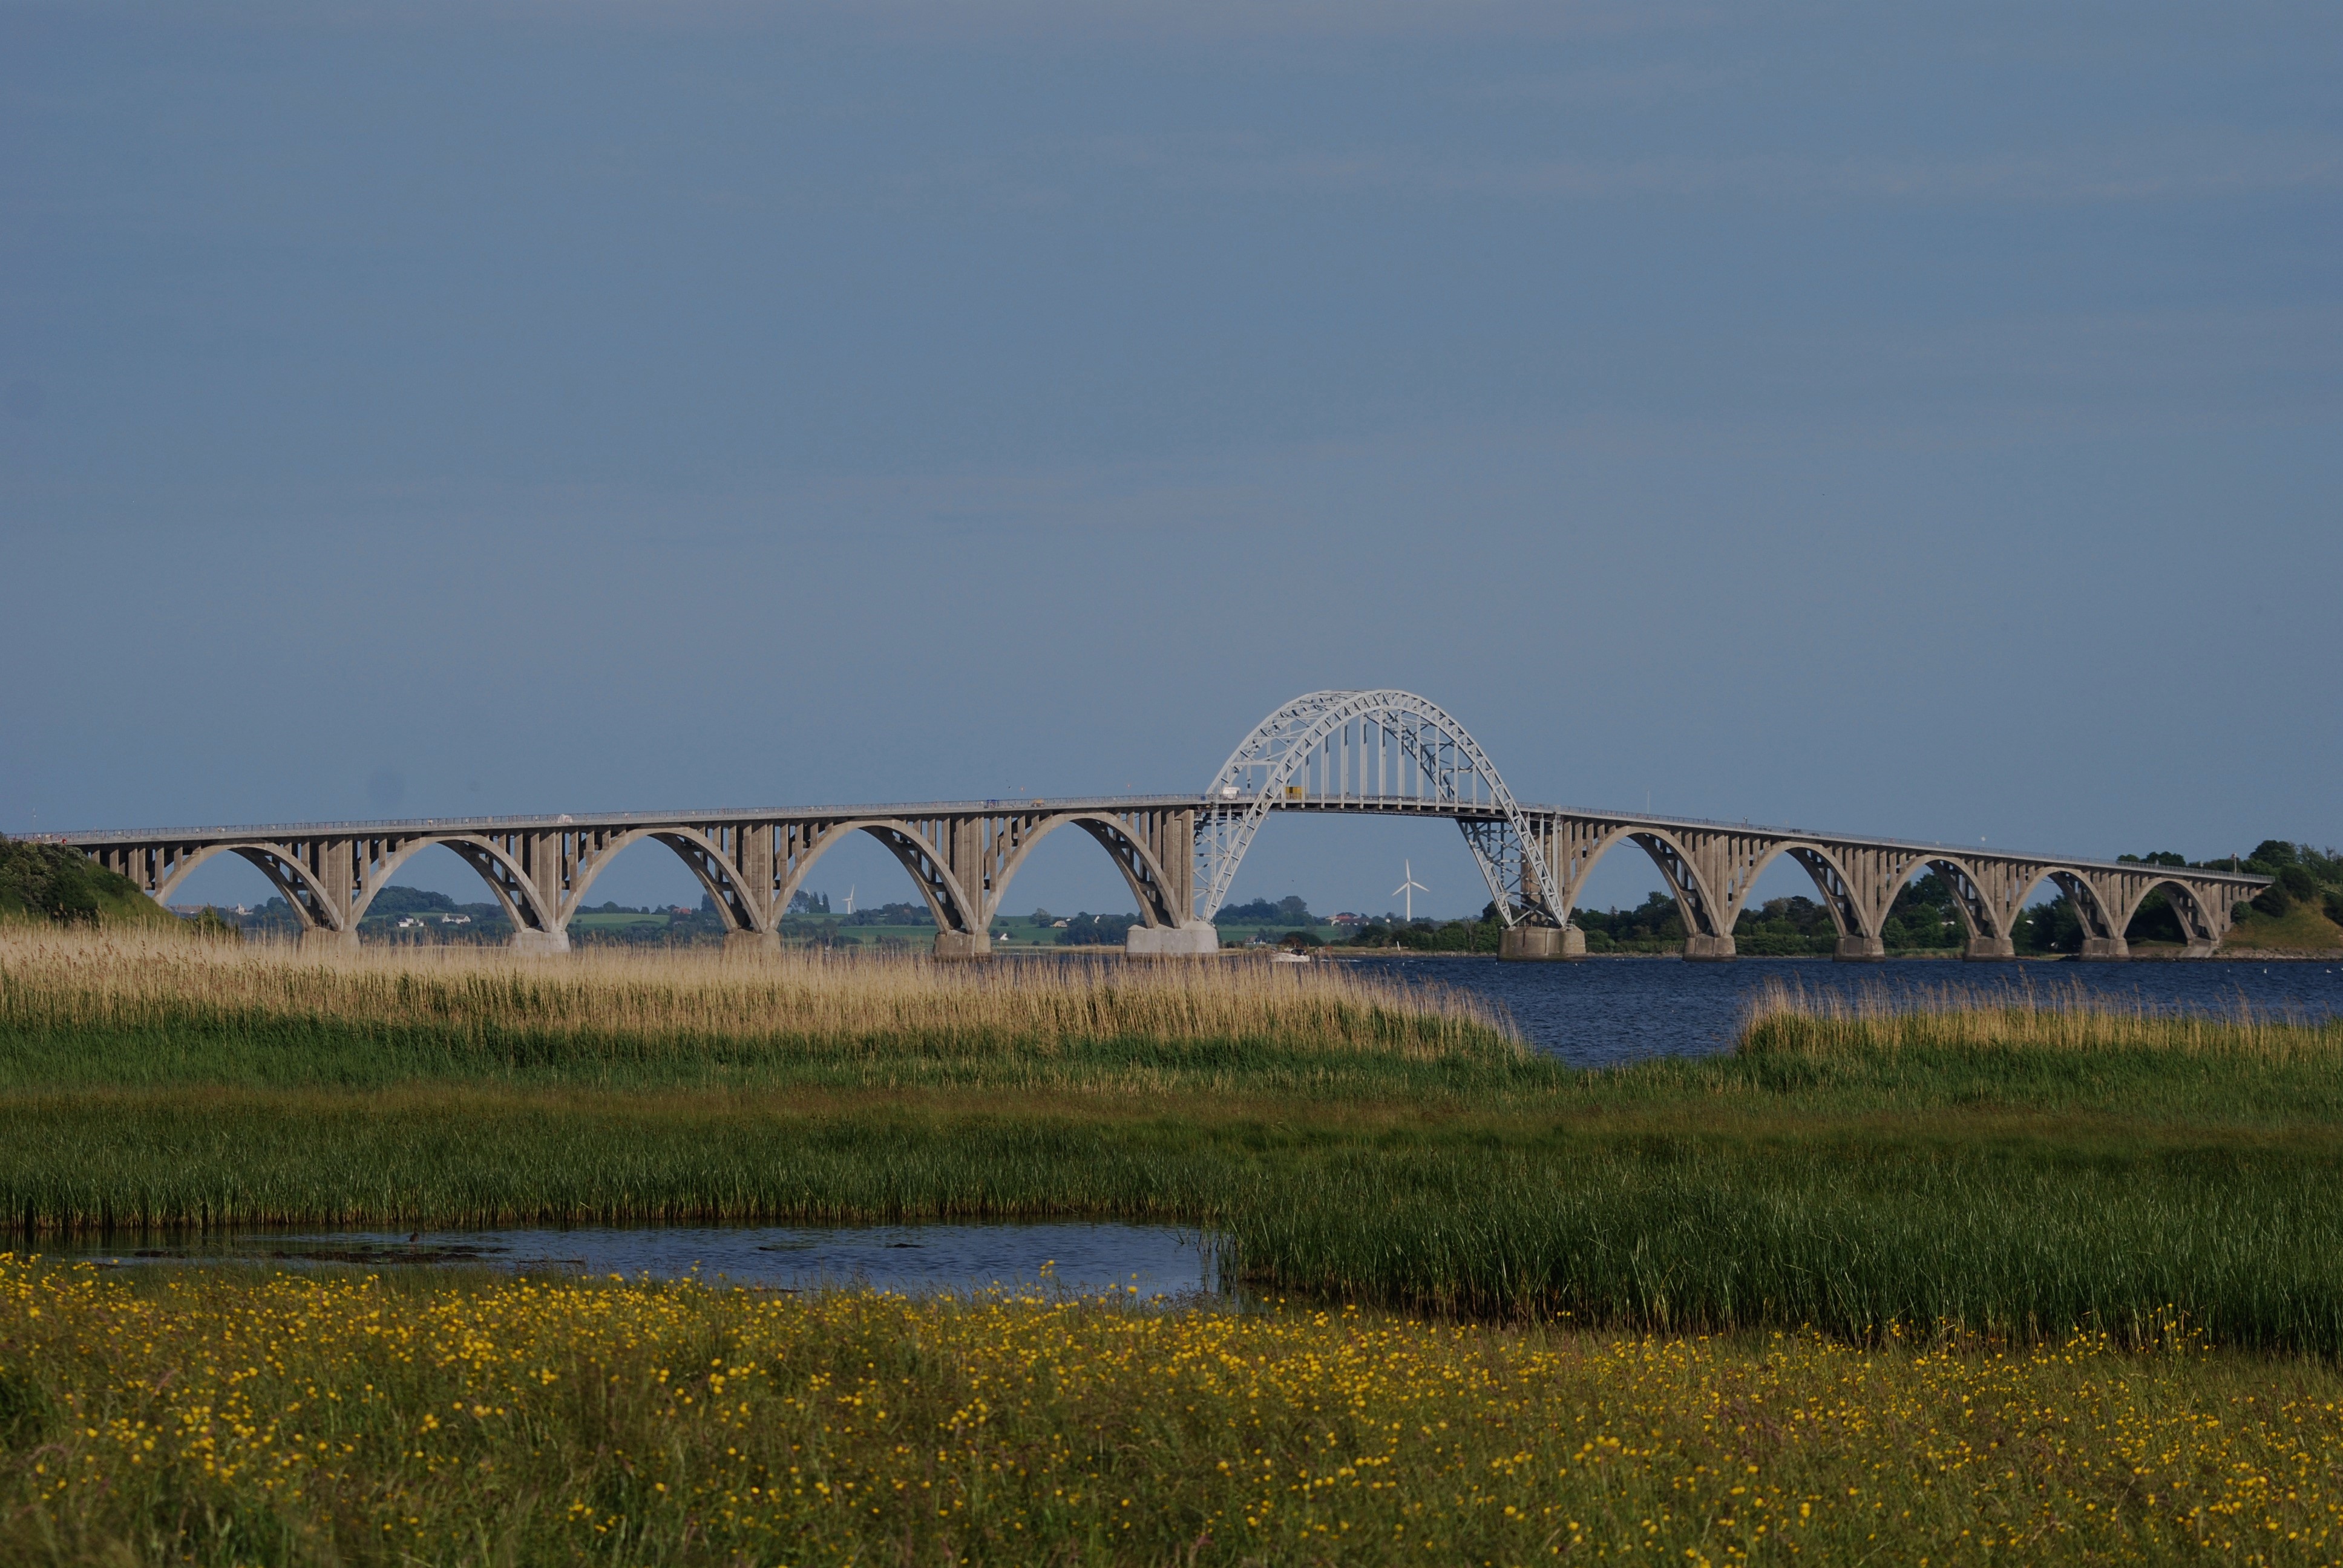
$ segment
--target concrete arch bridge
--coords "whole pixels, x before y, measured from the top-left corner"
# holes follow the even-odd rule
[[[1438,817],[1458,824],[1505,926],[1504,957],[1564,960],[1585,950],[1570,918],[1589,871],[1611,850],[1629,845],[1650,858],[1674,894],[1687,934],[1687,959],[1733,958],[1735,924],[1763,870],[1785,855],[1807,873],[1837,928],[1842,960],[1884,957],[1884,924],[1896,895],[1914,876],[1935,870],[1954,891],[1972,960],[2013,959],[2016,918],[2046,880],[2067,894],[2085,923],[2084,958],[2126,959],[2125,930],[2149,892],[2166,892],[2196,957],[2211,956],[2231,923],[2233,907],[2268,884],[2249,875],[1520,803],[1464,727],[1434,703],[1408,692],[1385,689],[1312,692],[1280,707],[1246,735],[1202,794],[315,823],[176,829],[121,829],[42,836],[75,847],[166,904],[190,871],[217,854],[235,854],[259,869],[297,913],[306,943],[354,943],[366,908],[411,855],[434,844],[452,849],[479,874],[514,925],[516,949],[551,952],[568,948],[568,924],[612,859],[640,840],[663,844],[692,869],[742,947],[778,946],[781,917],[823,853],[853,834],[871,836],[894,854],[936,919],[938,957],[989,957],[990,926],[1032,847],[1061,828],[1078,830],[1114,861],[1140,909],[1127,945],[1133,955],[1171,956],[1217,951],[1213,921],[1259,829],[1272,812]]]

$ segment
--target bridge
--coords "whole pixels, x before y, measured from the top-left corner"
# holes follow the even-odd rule
[[[1519,802],[1462,724],[1425,698],[1388,690],[1312,692],[1278,709],[1246,735],[1202,794],[962,800],[910,804],[360,821],[41,835],[79,849],[166,904],[190,872],[216,854],[235,854],[260,869],[296,913],[305,944],[353,944],[368,904],[410,856],[434,844],[450,849],[478,872],[515,927],[514,948],[543,953],[568,950],[569,922],[614,857],[642,839],[667,846],[694,872],[729,928],[729,944],[777,949],[782,917],[822,854],[854,833],[871,836],[894,854],[934,915],[937,957],[989,958],[990,926],[1031,850],[1051,832],[1071,827],[1094,842],[1120,869],[1140,910],[1126,947],[1133,956],[1173,957],[1218,951],[1214,920],[1259,829],[1272,812],[1434,817],[1458,824],[1503,921],[1502,957],[1568,960],[1585,951],[1570,917],[1589,873],[1613,849],[1630,844],[1652,859],[1678,902],[1690,960],[1732,959],[1735,926],[1764,869],[1785,855],[1806,872],[1838,930],[1837,957],[1854,961],[1885,957],[1884,926],[1897,894],[1914,877],[1934,871],[1953,891],[1972,960],[2013,960],[2015,923],[2034,891],[2046,881],[2068,896],[2084,926],[2082,958],[2127,959],[2126,930],[2148,895],[2162,890],[2181,923],[2187,957],[2211,957],[2231,924],[2234,907],[2269,884],[2258,876]]]

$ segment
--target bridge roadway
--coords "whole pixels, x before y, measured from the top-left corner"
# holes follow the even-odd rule
[[[1973,960],[2013,959],[2016,916],[2046,879],[2069,896],[2084,925],[2083,958],[2127,959],[2126,930],[2149,893],[2163,891],[2181,922],[2187,957],[2211,957],[2231,923],[2233,908],[2268,884],[2251,875],[1516,802],[1478,744],[1449,715],[1420,696],[1391,690],[1310,692],[1256,725],[1202,794],[1019,799],[770,809],[604,813],[98,831],[39,836],[75,847],[167,905],[190,871],[216,855],[233,852],[259,869],[296,912],[305,944],[352,944],[368,904],[411,855],[434,844],[453,850],[481,876],[514,925],[517,950],[566,951],[569,922],[614,857],[642,839],[662,843],[691,868],[729,928],[729,941],[750,949],[779,946],[781,919],[819,858],[850,833],[869,834],[893,852],[932,911],[938,957],[990,957],[990,928],[1032,847],[1059,828],[1076,827],[1113,859],[1140,910],[1127,946],[1133,956],[1184,956],[1218,950],[1213,924],[1252,836],[1272,812],[1434,817],[1458,823],[1504,923],[1502,956],[1522,960],[1577,958],[1585,943],[1569,920],[1588,874],[1612,848],[1631,843],[1649,857],[1673,890],[1687,932],[1687,960],[1733,958],[1735,926],[1763,869],[1785,854],[1805,870],[1838,929],[1837,956],[1853,961],[1884,957],[1884,924],[1897,894],[1912,878],[1934,870],[1953,889]]]

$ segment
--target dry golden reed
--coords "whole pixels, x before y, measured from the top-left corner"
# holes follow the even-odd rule
[[[2100,1052],[2149,1051],[2247,1060],[2318,1062],[2343,1061],[2343,1019],[2305,1020],[2253,1009],[2241,997],[2233,1009],[2217,1013],[2115,1000],[2076,984],[2042,990],[2027,985],[1869,988],[1852,993],[1815,990],[1775,980],[1761,989],[1746,1010],[1738,1047],[1744,1053],[1794,1051],[1811,1054],[1914,1050]]]
[[[591,950],[550,959],[469,947],[364,949],[327,957],[282,945],[188,942],[176,935],[46,929],[0,932],[0,1030],[133,1030],[166,1027],[194,1012],[255,1021],[322,1018],[349,1023],[483,1031],[597,1034],[876,1049],[893,1043],[990,1044],[1041,1051],[1084,1041],[1261,1040],[1290,1050],[1396,1051],[1420,1057],[1523,1051],[1510,1021],[1470,994],[1446,987],[1407,985],[1325,964],[1300,970],[1242,960],[1138,965],[1112,957],[949,963],[922,958],[840,956],[799,950],[750,957],[682,950]]]

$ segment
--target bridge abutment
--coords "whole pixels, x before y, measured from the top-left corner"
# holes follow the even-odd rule
[[[1685,961],[1726,961],[1737,957],[1735,939],[1729,935],[1720,936],[1693,935],[1686,938],[1683,953]]]
[[[1561,928],[1517,925],[1503,930],[1500,938],[1499,959],[1505,961],[1570,961],[1584,959],[1586,950],[1584,934],[1573,925]]]
[[[1217,928],[1210,923],[1192,923],[1176,926],[1132,926],[1126,934],[1125,951],[1128,958],[1189,958],[1216,956],[1221,950]]]
[[[1886,956],[1883,939],[1878,936],[1854,935],[1839,937],[1834,956],[1837,961],[1858,962],[1882,961]]]

